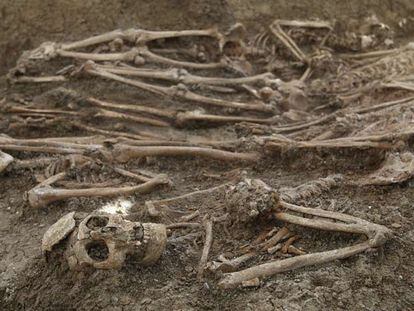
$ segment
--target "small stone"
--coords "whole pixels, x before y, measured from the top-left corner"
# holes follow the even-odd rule
[[[242,282],[242,286],[245,287],[256,287],[260,285],[260,281],[259,278],[255,278],[247,281]]]
[[[131,298],[127,296],[122,296],[119,301],[121,305],[125,305],[123,306],[131,304]]]
[[[391,39],[387,38],[384,42],[384,44],[388,47],[393,46],[394,45],[394,41]]]
[[[142,298],[141,303],[143,305],[150,304],[152,301],[152,299],[147,297],[143,299]]]
[[[397,229],[401,228],[402,227],[401,224],[397,223],[393,223],[392,225],[391,223],[391,227]]]

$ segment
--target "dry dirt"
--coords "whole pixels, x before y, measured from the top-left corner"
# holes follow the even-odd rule
[[[388,186],[371,186],[365,187],[341,186],[305,203],[309,206],[325,206],[393,228],[396,236],[379,251],[364,253],[348,259],[280,274],[264,280],[255,288],[225,290],[218,288],[214,279],[199,283],[196,277],[202,244],[202,239],[194,245],[169,246],[157,265],[147,268],[128,265],[119,271],[98,271],[74,274],[63,262],[47,262],[40,252],[40,241],[47,228],[62,216],[71,211],[91,212],[112,199],[71,199],[39,209],[30,208],[23,195],[37,184],[33,171],[9,171],[0,177],[0,310],[255,310],[414,310],[414,185],[412,181]],[[276,18],[358,19],[373,13],[392,26],[398,28],[398,21],[409,18],[405,28],[398,31],[399,39],[406,40],[414,28],[413,20],[414,6],[411,0],[386,1],[370,0],[348,1],[290,1],[210,0],[104,1],[2,0],[0,4],[0,73],[4,73],[13,66],[23,50],[34,48],[45,40],[68,41],[115,29],[140,26],[150,29],[177,29],[200,28],[217,25],[224,28],[238,20],[255,29],[259,29]],[[167,174],[173,179],[173,186],[147,195],[133,197],[132,217],[139,215],[144,202],[150,199],[165,198],[218,185],[224,173],[241,168],[251,177],[259,178],[275,188],[300,185],[304,182],[335,173],[357,176],[376,170],[384,155],[368,150],[354,151],[329,152],[278,153],[266,156],[264,160],[253,165],[226,164],[208,160],[185,158],[167,158],[144,163],[136,161],[129,166]],[[131,98],[148,104],[154,98],[133,88],[110,82],[84,79],[63,83],[64,87],[75,89],[83,95],[94,96],[116,102],[131,102]],[[7,85],[5,77],[0,79],[0,98],[14,96],[36,102],[50,102],[56,99],[51,92],[57,85]],[[300,246],[310,251],[331,249],[354,242],[355,238],[345,235],[299,229],[302,239]],[[51,131],[27,129],[9,130],[0,115],[0,132],[18,138],[83,135],[85,133],[64,125]],[[239,135],[236,125],[210,129],[200,128],[189,129],[188,133],[202,135],[214,139],[232,139]],[[197,207],[206,210],[217,207],[222,203],[220,198],[207,197],[185,203],[181,208]],[[223,233],[218,230],[213,232],[217,242],[223,240]],[[212,249],[213,254],[220,254],[220,244],[215,242]],[[20,158],[29,158],[30,154],[14,152]],[[414,144],[411,139],[408,147],[412,152]]]

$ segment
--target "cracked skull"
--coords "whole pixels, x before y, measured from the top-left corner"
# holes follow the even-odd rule
[[[76,270],[80,270],[86,267],[93,267],[97,269],[118,269],[122,267],[127,257],[142,265],[152,265],[158,260],[165,248],[166,242],[166,230],[164,225],[159,224],[134,222],[126,220],[120,215],[116,215],[103,213],[95,214],[93,213],[81,220],[78,226],[73,228],[68,240],[68,245],[65,252],[65,256],[71,269]],[[51,230],[56,230],[58,222],[49,229],[44,238],[48,236],[54,236],[54,234],[47,233]],[[56,243],[60,242],[55,237],[54,242]],[[65,233],[68,230],[58,230]],[[45,243],[45,245],[50,245],[50,243]]]

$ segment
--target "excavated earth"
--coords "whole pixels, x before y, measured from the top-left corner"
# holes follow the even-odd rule
[[[258,286],[226,290],[219,288],[214,278],[207,278],[202,283],[197,280],[197,267],[203,245],[203,239],[177,246],[169,244],[159,263],[150,267],[138,267],[130,263],[118,271],[71,272],[64,262],[46,260],[39,249],[44,231],[62,216],[72,211],[91,212],[114,200],[90,198],[69,199],[38,209],[30,208],[24,194],[36,185],[35,171],[6,171],[0,178],[0,310],[279,310],[414,310],[414,183],[410,180],[400,184],[362,187],[344,185],[306,201],[307,206],[325,208],[350,214],[391,228],[396,235],[383,248],[343,260],[282,273],[263,280]],[[414,3],[410,0],[307,1],[231,0],[158,0],[154,1],[110,0],[61,0],[1,0],[0,5],[0,75],[0,100],[4,97],[43,103],[59,99],[55,94],[56,84],[35,84],[8,85],[5,75],[15,64],[22,51],[35,48],[44,41],[72,41],[119,28],[140,27],[153,30],[200,29],[216,25],[223,30],[237,21],[245,24],[252,33],[276,19],[301,19],[358,20],[375,13],[383,22],[397,29],[396,40],[409,41],[414,27]],[[172,157],[129,162],[129,169],[139,168],[170,175],[173,185],[145,195],[137,195],[129,198],[134,204],[130,211],[132,218],[140,216],[145,200],[171,197],[221,184],[239,169],[250,177],[259,178],[275,188],[297,186],[305,182],[332,174],[344,173],[349,179],[375,171],[384,156],[372,150],[336,152],[274,153],[254,165],[235,164],[202,159]],[[96,79],[77,79],[58,85],[76,91],[85,96],[92,96],[114,102],[129,102],[151,103],[155,97],[131,87]],[[352,244],[356,239],[347,235],[298,228],[301,239],[297,245],[309,252],[322,251]],[[85,136],[86,133],[62,124],[50,130],[28,128],[10,129],[0,113],[0,132],[18,138],[65,136]],[[241,135],[236,125],[211,128],[196,127],[180,131],[185,134],[195,134],[217,140],[233,139]],[[221,198],[207,195],[184,203],[180,208],[207,211],[222,205]],[[225,238],[221,230],[215,230],[212,252],[217,255]],[[15,157],[30,159],[30,153],[12,152]],[[174,100],[161,103],[175,109]],[[413,152],[414,144],[410,139],[408,149]],[[384,100],[394,99],[385,93]],[[404,19],[404,28],[398,25]]]

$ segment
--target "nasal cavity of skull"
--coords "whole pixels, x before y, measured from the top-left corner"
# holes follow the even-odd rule
[[[93,216],[88,220],[86,225],[89,229],[94,230],[104,227],[108,224],[109,220],[109,218],[107,217],[97,216]]]
[[[134,237],[133,235],[134,240],[141,241],[142,241],[142,240],[144,236],[144,229],[142,225],[137,225],[139,226],[134,227]]]
[[[89,243],[86,245],[86,249],[87,253],[91,259],[100,262],[102,262],[108,259],[109,255],[109,250],[104,240],[99,240],[97,241],[93,241]]]

